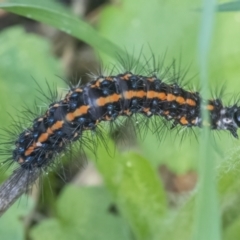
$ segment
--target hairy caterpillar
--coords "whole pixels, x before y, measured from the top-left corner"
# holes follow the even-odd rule
[[[96,79],[85,86],[81,87],[72,88],[68,93],[63,100],[52,103],[46,113],[33,121],[33,126],[21,133],[15,143],[16,147],[13,152],[13,159],[20,164],[21,167],[30,170],[36,167],[41,167],[46,166],[53,160],[54,155],[64,150],[67,145],[81,137],[83,131],[88,130],[92,130],[102,121],[113,121],[119,116],[124,115],[129,116],[135,113],[140,113],[148,117],[155,115],[162,117],[172,122],[172,127],[179,125],[189,127],[202,126],[202,121],[200,111],[201,98],[197,92],[190,92],[182,89],[176,84],[167,84],[163,82],[155,76],[146,76],[136,75],[129,72],[113,76],[101,76]],[[229,130],[236,139],[238,136],[236,131],[240,124],[240,110],[238,106],[224,107],[219,99],[206,101],[206,107],[209,111],[210,115],[210,124],[212,129],[225,130]]]
[[[134,115],[139,114],[149,119],[154,118],[163,119],[171,124],[171,130],[178,126],[186,128],[202,127],[203,124],[207,124],[213,129],[229,131],[235,138],[238,138],[237,130],[240,125],[240,108],[235,104],[228,106],[223,106],[222,101],[217,98],[209,100],[202,99],[199,93],[195,91],[190,91],[181,87],[179,83],[179,75],[176,75],[172,64],[160,77],[155,73],[141,74],[134,70],[115,74],[103,75],[95,76],[93,80],[86,84],[81,86],[71,86],[65,97],[60,100],[51,102],[47,110],[41,115],[32,120],[31,126],[23,130],[2,149],[3,154],[9,151],[9,146],[15,145],[11,155],[5,162],[9,164],[18,163],[20,171],[18,175],[19,178],[27,172],[28,178],[27,182],[30,186],[36,178],[33,173],[39,172],[46,169],[53,164],[56,157],[63,152],[77,140],[82,140],[85,131],[96,131],[100,122],[114,122],[118,117],[122,116],[128,118]],[[209,123],[203,123],[201,115],[201,103],[209,112]],[[169,82],[165,81],[166,76],[171,79]]]

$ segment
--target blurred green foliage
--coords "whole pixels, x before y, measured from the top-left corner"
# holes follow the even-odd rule
[[[34,239],[43,239],[47,240],[56,239],[62,240],[69,239],[97,239],[101,240],[110,239],[114,239],[118,240],[125,239],[131,239],[130,234],[129,227],[125,221],[119,216],[115,216],[108,211],[109,206],[114,202],[105,188],[99,187],[84,187],[80,188],[75,186],[67,186],[59,198],[56,203],[57,207],[57,214],[55,218],[50,218],[37,225],[31,232],[30,236]]]
[[[148,239],[191,239],[195,223],[195,200],[198,187],[176,207],[168,204],[168,196],[157,173],[159,165],[164,164],[175,173],[182,174],[190,170],[196,170],[199,156],[199,145],[194,135],[188,136],[184,130],[174,134],[168,133],[160,142],[149,130],[143,141],[139,139],[139,148],[133,153],[120,153],[111,141],[107,142],[110,152],[115,152],[111,158],[102,144],[98,147],[96,157],[88,149],[87,154],[95,164],[104,179],[105,187],[87,187],[77,188],[71,185],[66,185],[60,195],[51,199],[54,210],[51,216],[40,220],[27,231],[32,239]],[[51,1],[12,0],[6,3],[1,3],[0,7],[12,12],[34,19],[53,26],[88,43],[101,55],[104,63],[117,61],[115,55],[123,53],[125,48],[136,60],[141,49],[147,58],[153,54],[161,59],[166,54],[164,65],[169,65],[175,57],[183,70],[191,66],[185,80],[191,86],[198,86],[198,61],[197,49],[201,11],[198,11],[202,1],[178,0],[165,1],[153,0],[122,0],[115,4],[109,4],[102,9],[96,31],[85,22],[76,18],[66,9]],[[1,127],[8,127],[12,121],[8,113],[15,115],[22,111],[24,104],[35,105],[37,90],[33,78],[45,89],[45,78],[50,85],[56,83],[60,91],[64,83],[54,75],[64,76],[60,63],[50,52],[50,43],[42,37],[25,32],[20,26],[11,28],[0,33],[0,93]],[[228,103],[239,91],[240,81],[238,81],[240,62],[239,63],[240,14],[232,10],[239,8],[239,2],[232,4],[222,4],[219,11],[232,11],[223,13],[216,13],[215,23],[209,61],[210,85],[216,95],[226,85],[229,95],[225,94],[222,98]],[[239,154],[239,142],[224,133],[216,133],[215,143],[208,147],[214,148],[214,157],[208,160],[216,159],[217,171],[216,181],[218,186],[223,239],[236,239],[240,238],[239,223],[240,212],[238,206],[240,201]],[[23,204],[16,203],[0,220],[1,239],[24,239],[25,228],[20,217],[31,213],[33,199],[29,198],[27,203]],[[213,221],[219,221],[219,216],[211,215],[203,208],[203,215]],[[110,214],[108,209],[112,203],[117,206],[118,214]],[[39,102],[39,107],[46,107],[44,102]],[[203,233],[207,229],[200,229]]]

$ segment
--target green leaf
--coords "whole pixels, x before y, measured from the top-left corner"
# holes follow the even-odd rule
[[[51,0],[40,0],[42,1],[34,0],[10,0],[4,3],[0,3],[0,8],[13,13],[24,16],[28,18],[36,20],[54,27],[85,42],[94,48],[113,57],[116,57],[116,53],[122,54],[126,53],[117,46],[102,36],[88,24],[75,16],[63,7],[55,2]]]
[[[128,227],[122,218],[118,215],[110,213],[109,207],[113,203],[109,195],[104,188],[98,187],[92,187],[80,188],[71,185],[66,187],[57,202],[57,218],[50,218],[41,222],[35,227],[30,232],[31,239],[38,240],[63,240],[67,239],[72,240],[76,239],[93,240],[110,240],[114,239],[119,240],[125,239],[130,240],[130,232]]]
[[[1,239],[14,240],[24,240],[25,238],[25,234],[24,217],[31,213],[34,204],[31,197],[27,196],[22,196],[0,219],[0,227]]]
[[[46,82],[48,82],[51,87],[53,83],[58,83],[58,89],[65,85],[61,79],[55,77],[55,75],[63,75],[59,62],[50,54],[50,45],[47,41],[36,35],[27,33],[20,27],[13,27],[1,32],[0,37],[0,79],[1,93],[0,98],[4,112],[0,117],[4,116],[9,119],[7,112],[12,113],[16,113],[16,109],[20,109],[25,104],[33,104],[36,98],[37,86],[36,81],[42,86],[44,90],[47,90]],[[46,104],[45,102],[38,102],[39,106]]]
[[[161,231],[162,231],[161,224],[166,212],[166,199],[165,192],[159,178],[158,178],[156,173],[152,168],[150,162],[139,155],[134,153],[120,154],[116,149],[114,153],[114,158],[111,157],[104,147],[98,147],[96,154],[97,158],[91,153],[88,154],[95,160],[98,169],[103,176],[106,184],[113,196],[122,213],[129,223],[133,230],[137,239],[157,239]],[[109,139],[106,143],[110,152],[115,148],[113,144]]]

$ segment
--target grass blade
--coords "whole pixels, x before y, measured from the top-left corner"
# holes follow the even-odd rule
[[[125,52],[115,44],[109,41],[103,37],[91,26],[87,23],[75,16],[69,11],[59,4],[49,0],[48,1],[44,0],[40,1],[32,0],[11,0],[4,3],[0,3],[0,8],[7,11],[29,18],[36,20],[54,27],[85,42],[91,46],[99,51],[101,51],[112,57],[116,57],[116,52],[124,54]]]
[[[201,138],[200,153],[199,176],[200,176],[198,197],[197,202],[196,208],[197,212],[196,217],[196,223],[194,235],[194,239],[199,240],[205,239],[206,240],[210,240],[214,239],[216,240],[221,239],[220,235],[220,220],[217,194],[215,180],[215,165],[211,138],[210,131],[209,127],[204,127]],[[202,88],[202,93],[203,99],[208,99],[208,59],[213,26],[214,19],[215,5],[215,0],[205,0],[204,3],[202,15],[202,21],[200,30],[199,43],[199,54],[200,76]],[[208,113],[206,109],[202,108],[203,122],[209,122]]]

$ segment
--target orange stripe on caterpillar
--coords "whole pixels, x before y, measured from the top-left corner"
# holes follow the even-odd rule
[[[65,117],[67,121],[71,122],[72,121],[77,117],[78,117],[87,113],[90,107],[86,105],[84,106],[82,106],[78,108],[73,112],[67,114],[66,117]]]
[[[196,102],[194,100],[190,99],[186,99],[186,104],[190,106],[196,106]]]
[[[145,91],[135,91],[129,90],[131,91],[125,91],[123,94],[124,98],[129,100],[130,99],[134,98],[135,97],[139,98],[143,98],[147,95]]]
[[[121,95],[120,94],[116,94],[115,92],[115,94],[105,97],[100,97],[97,99],[96,100],[96,105],[99,106],[103,106],[109,103],[113,103],[117,102],[121,99]]]

